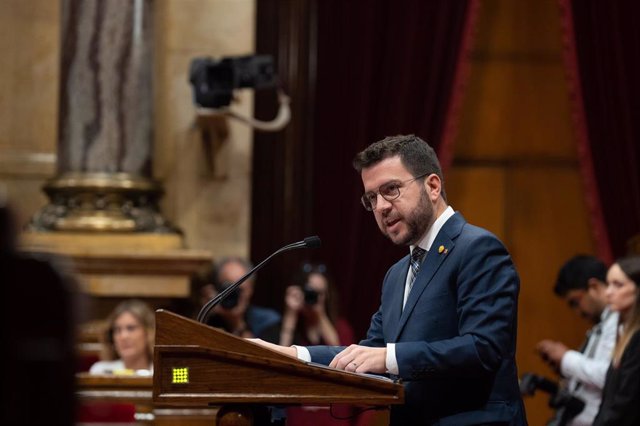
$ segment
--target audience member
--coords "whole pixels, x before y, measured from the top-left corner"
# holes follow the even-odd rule
[[[253,293],[255,276],[252,276],[212,310],[212,315],[207,319],[207,324],[224,330],[237,336],[247,338],[257,337],[272,343],[278,342],[279,337],[280,315],[274,310],[250,304]],[[205,301],[210,299],[245,275],[252,267],[248,261],[238,257],[230,257],[221,260],[214,269],[211,275],[211,283],[203,287],[201,291]]]
[[[640,303],[638,303],[638,295],[640,279],[640,257],[627,257],[619,260],[610,267],[607,276],[608,287],[606,294],[610,308],[620,314],[620,333],[613,354],[613,359],[607,374],[603,392],[602,403],[594,422],[594,426],[625,426],[640,425]]]
[[[347,345],[353,343],[353,331],[347,322],[338,316],[337,296],[333,288],[333,284],[327,273],[325,265],[319,265],[305,264],[300,272],[294,277],[293,284],[286,289],[285,300],[285,311],[283,316],[280,337],[280,345],[288,346],[292,344],[301,345]]]
[[[16,244],[18,232],[15,218],[0,196],[0,302],[0,340],[4,347],[0,354],[0,364],[4,369],[0,387],[0,424],[11,425],[26,425],[47,424],[74,425],[75,400],[74,395],[74,374],[75,358],[74,343],[76,282],[67,272],[61,260],[47,254],[26,254],[17,252]]]
[[[155,318],[154,314],[147,304],[136,299],[122,301],[113,311],[107,321],[107,328],[104,334],[104,347],[103,360],[96,363],[90,369],[91,374],[132,374],[147,375],[153,372],[153,350],[155,335]]]
[[[348,345],[353,343],[353,332],[348,322],[338,316],[337,295],[327,271],[326,266],[322,264],[317,265],[306,263],[293,278],[292,285],[287,288],[285,294],[285,311],[283,317],[280,338],[280,345]],[[318,407],[314,406],[292,407],[287,408],[287,425],[292,426],[313,424],[322,425],[345,425],[354,424],[353,420],[357,419],[357,413],[351,405],[335,404],[331,407]],[[337,420],[333,416],[348,420]]]
[[[559,271],[554,291],[557,295],[565,300],[569,306],[582,316],[597,323],[587,334],[587,340],[580,351],[571,350],[564,344],[558,341],[544,340],[537,344],[537,348],[542,358],[564,377],[568,379],[565,389],[573,396],[577,397],[585,403],[583,410],[572,419],[568,419],[569,413],[560,408],[556,413],[556,421],[573,426],[586,426],[591,425],[599,409],[606,373],[610,363],[617,332],[618,314],[607,307],[606,289],[607,291],[606,277],[607,269],[603,262],[593,256],[579,255],[570,259]]]

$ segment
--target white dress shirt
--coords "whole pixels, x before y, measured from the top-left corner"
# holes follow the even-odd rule
[[[417,245],[427,251],[426,256],[442,227],[450,217],[454,215],[455,213],[452,207],[448,206],[442,214],[438,217],[422,239]],[[387,343],[386,366],[387,372],[395,375],[399,374],[399,369],[396,356],[395,347],[395,343]],[[411,286],[412,276],[410,262],[405,283],[405,287],[403,301],[403,308],[406,303]],[[411,253],[415,246],[410,246]]]
[[[455,213],[452,207],[448,206],[442,214],[435,220],[433,224],[417,245],[428,252],[439,232],[442,227],[450,217],[454,215]],[[387,350],[385,364],[388,373],[397,375],[399,372],[395,349],[395,343],[387,343]],[[311,357],[310,353],[306,347],[293,345],[297,350],[297,357],[304,361],[311,362]],[[411,268],[409,263],[405,285],[403,303],[403,307],[408,297],[412,277]],[[410,248],[411,252],[415,246],[411,246]]]
[[[601,321],[589,330],[586,346],[583,352],[571,350],[566,353],[561,360],[560,367],[561,374],[569,380],[567,387],[571,394],[583,400],[585,404],[583,411],[570,421],[567,425],[576,426],[591,426],[599,409],[607,371],[611,362],[613,350],[616,342],[619,314],[606,308],[601,315]]]

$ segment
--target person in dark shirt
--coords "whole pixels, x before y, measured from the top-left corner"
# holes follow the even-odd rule
[[[621,329],[613,354],[612,362],[607,374],[600,409],[594,421],[594,426],[610,426],[640,425],[640,305],[638,301],[638,295],[640,279],[640,257],[636,256],[621,259],[612,265],[607,274],[607,299],[612,310],[619,312]]]
[[[17,247],[18,229],[15,215],[4,202],[0,187],[0,340],[3,344],[3,349],[0,353],[0,364],[5,368],[0,383],[0,425],[39,425],[44,424],[73,425],[76,405],[74,396],[76,360],[74,346],[74,332],[76,325],[77,282],[70,274],[70,264],[63,259],[47,253],[31,253],[19,252]]]
[[[293,277],[291,285],[285,290],[285,305],[280,336],[280,345],[348,345],[353,343],[353,330],[346,320],[338,315],[337,293],[332,280],[324,264],[305,263]],[[370,413],[359,415],[362,410],[346,404],[332,404],[332,407],[322,406],[295,406],[287,408],[287,426],[301,426],[314,424],[326,426],[335,425],[346,426],[373,420]]]
[[[280,315],[274,310],[268,308],[260,307],[251,304],[254,286],[254,276],[246,281],[235,291],[213,309],[212,314],[206,321],[208,325],[222,329],[239,337],[252,338],[256,337],[277,344],[279,337]],[[229,257],[223,259],[216,264],[211,276],[210,283],[201,288],[201,295],[204,300],[209,300],[245,275],[252,267],[250,263],[244,259],[237,257]]]
[[[292,285],[287,288],[285,294],[285,306],[280,337],[280,345],[288,346],[292,344],[299,345],[348,345],[353,343],[353,332],[347,321],[338,316],[337,295],[324,264],[314,264],[306,263],[294,277]]]

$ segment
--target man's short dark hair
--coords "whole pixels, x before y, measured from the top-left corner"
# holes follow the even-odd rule
[[[594,278],[602,282],[606,282],[607,267],[603,262],[594,256],[586,255],[577,255],[572,258],[563,265],[558,274],[557,280],[554,289],[556,295],[563,297],[571,290],[588,290],[589,279]]]
[[[234,263],[240,264],[247,272],[253,268],[253,264],[246,259],[238,256],[231,256],[225,257],[214,263],[213,267],[211,271],[210,280],[214,285],[214,286],[218,287],[223,284],[220,279],[220,274],[223,269],[227,264]],[[255,280],[255,274],[248,280]]]
[[[442,183],[441,194],[446,201],[446,196],[444,188],[444,180],[439,161],[435,152],[429,144],[420,138],[414,135],[398,135],[385,138],[370,145],[365,149],[357,154],[353,161],[354,168],[359,172],[366,168],[370,167],[385,159],[396,156],[400,157],[402,163],[413,176],[436,174],[440,179]]]

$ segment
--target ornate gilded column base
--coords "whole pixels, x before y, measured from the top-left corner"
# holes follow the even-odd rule
[[[180,233],[159,212],[158,202],[163,193],[160,184],[146,177],[124,173],[89,173],[67,172],[48,181],[42,188],[51,202],[34,215],[29,226],[30,231],[133,232]]]

